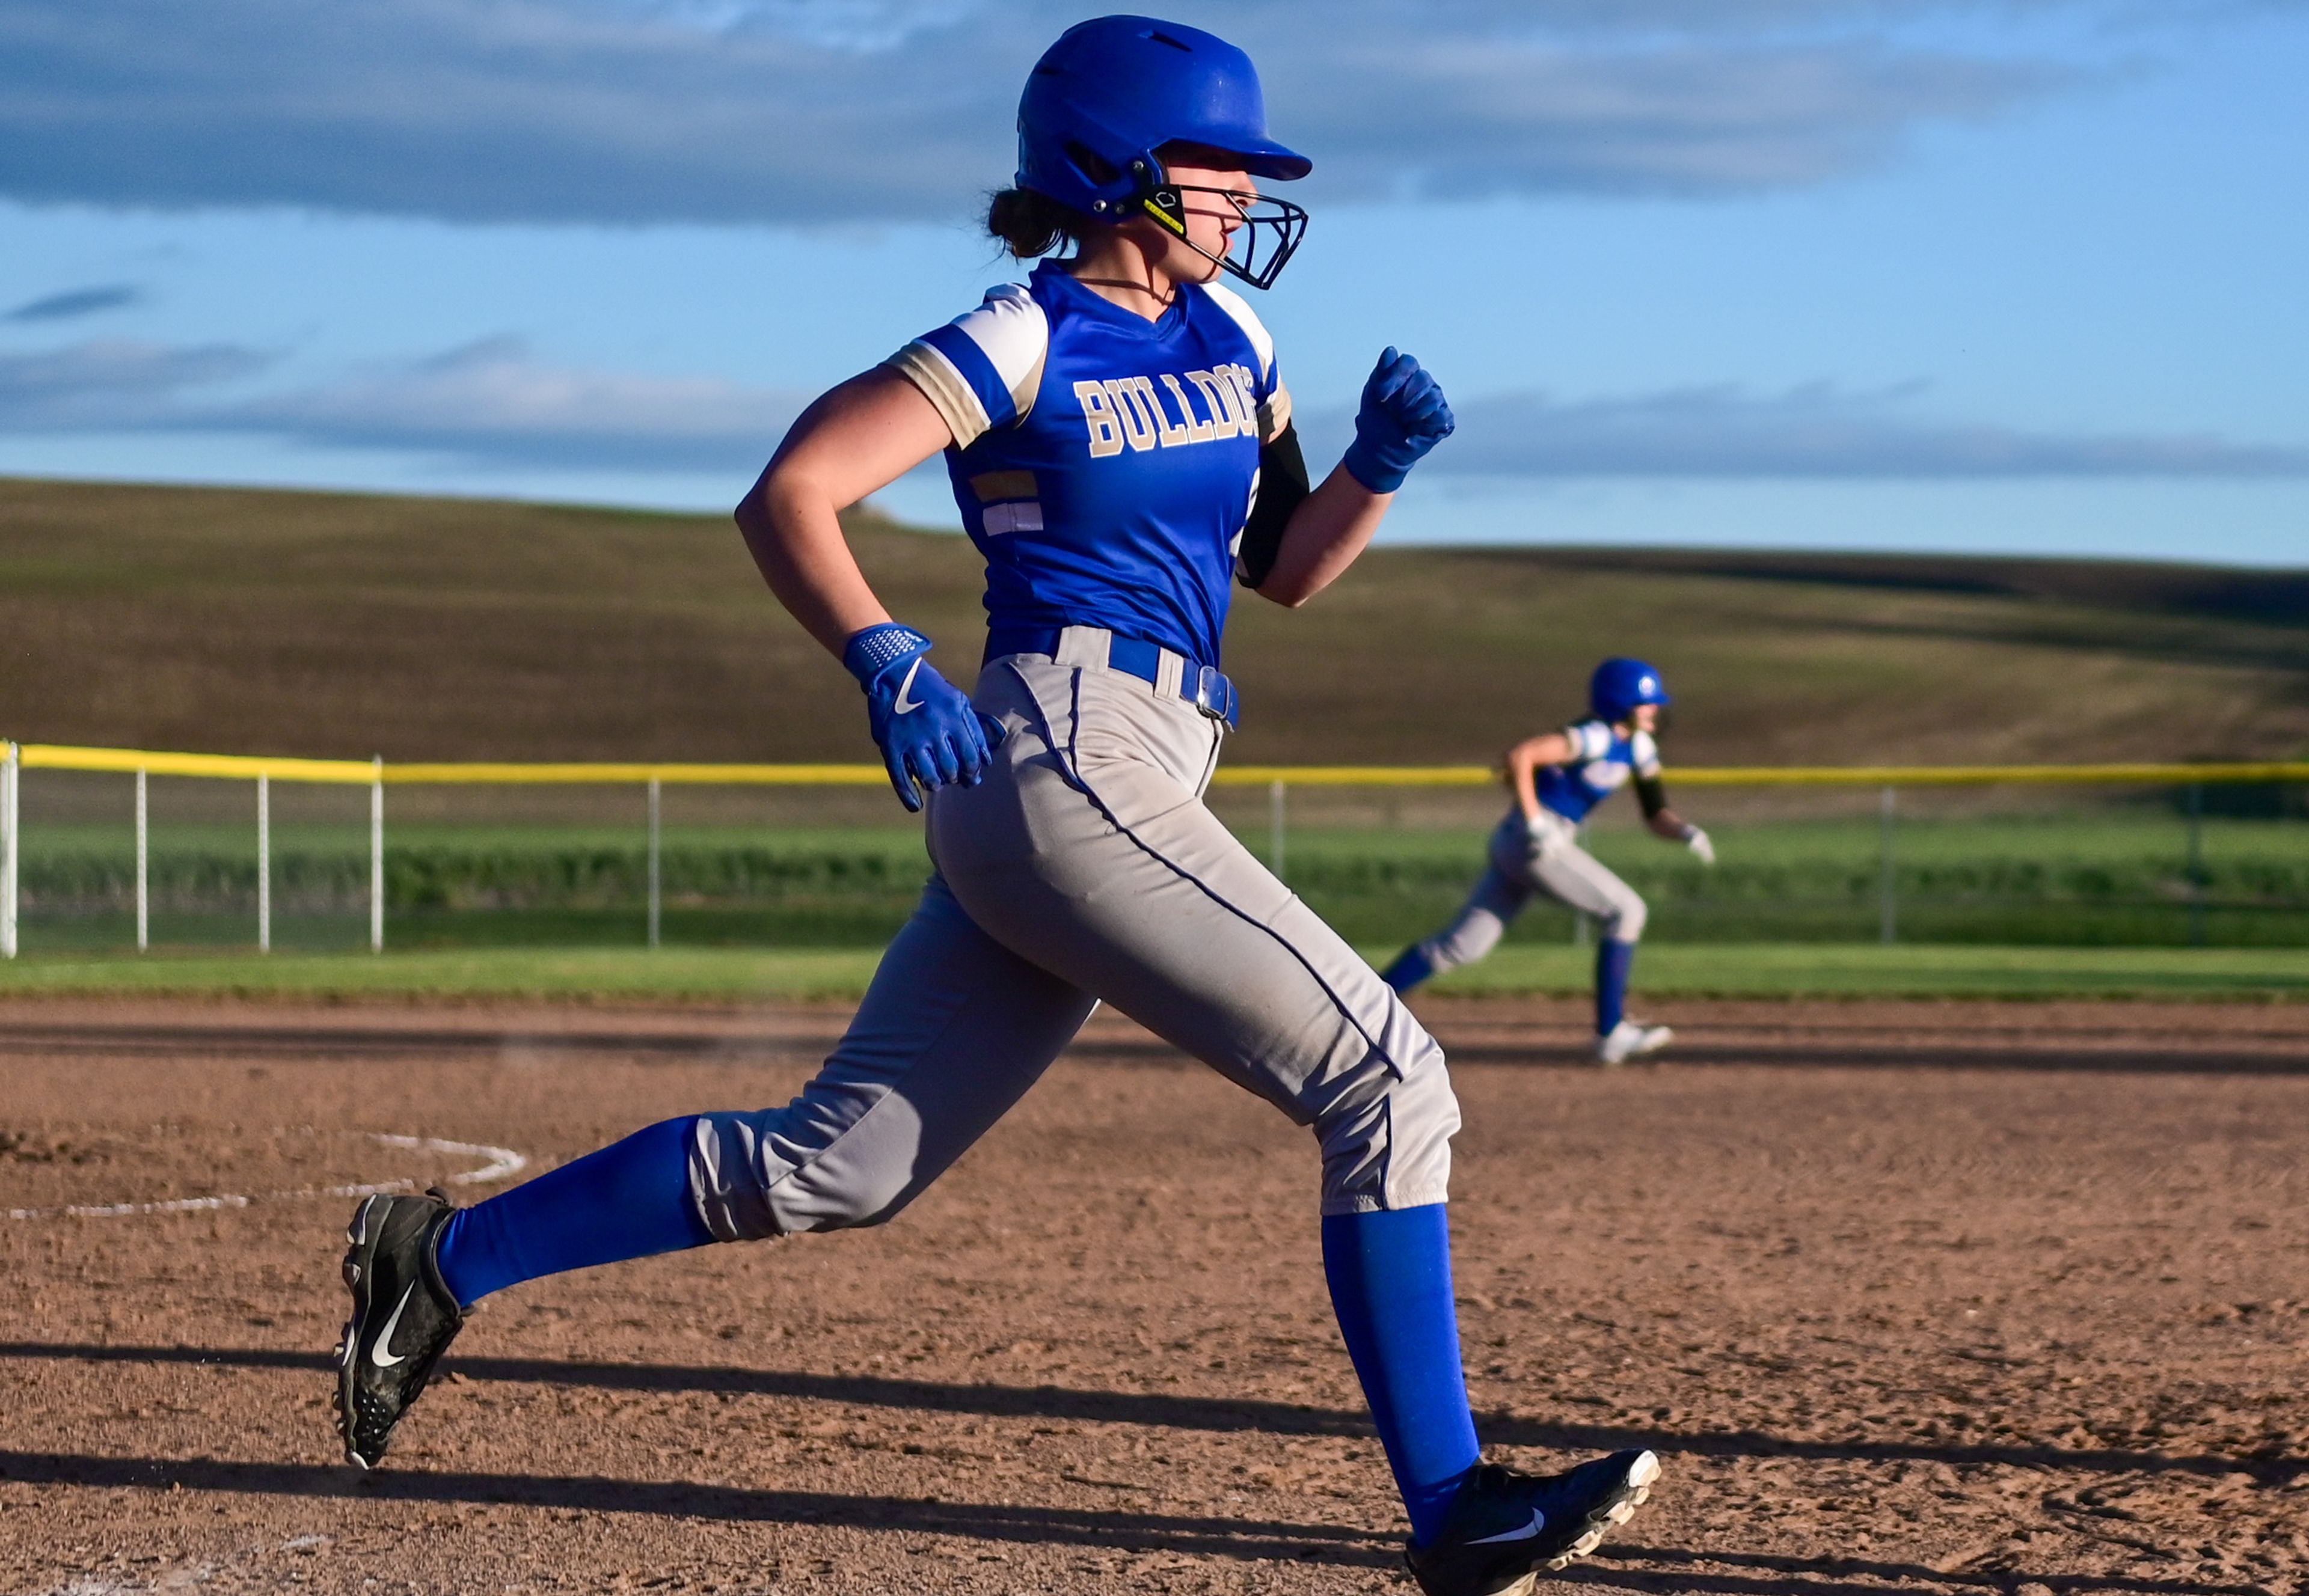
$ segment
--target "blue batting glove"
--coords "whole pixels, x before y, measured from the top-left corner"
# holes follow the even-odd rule
[[[1414,358],[1389,346],[1383,353],[1364,387],[1355,424],[1356,436],[1345,453],[1343,463],[1358,482],[1376,495],[1397,491],[1412,467],[1455,428],[1455,420],[1440,386]]]
[[[848,640],[842,659],[868,695],[870,733],[882,753],[894,789],[909,812],[921,809],[921,794],[946,785],[976,786],[991,767],[992,751],[1006,735],[1001,723],[977,711],[969,699],[926,662],[932,644],[927,636],[897,623],[883,623],[860,631]]]

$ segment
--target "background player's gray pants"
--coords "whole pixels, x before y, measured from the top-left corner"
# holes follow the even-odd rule
[[[1436,975],[1476,962],[1489,953],[1535,892],[1597,918],[1603,936],[1632,944],[1639,939],[1647,919],[1647,904],[1634,890],[1578,844],[1575,826],[1561,817],[1544,811],[1540,825],[1527,828],[1520,811],[1511,811],[1492,835],[1489,868],[1450,926],[1417,947]]]
[[[1444,1202],[1457,1111],[1440,1048],[1364,962],[1267,871],[1199,800],[1215,766],[1222,729],[1183,700],[1120,671],[1016,655],[988,665],[974,697],[1008,729],[993,772],[980,787],[940,789],[929,800],[929,842],[938,873],[882,962],[850,1031],[800,1098],[782,1109],[701,1116],[689,1166],[693,1197],[713,1235],[731,1239],[885,1221],[919,1195],[1028,1091],[1102,999],[1313,1129],[1322,1154],[1322,1211],[1328,1214]],[[1104,634],[1070,628],[1059,657],[1104,658]]]

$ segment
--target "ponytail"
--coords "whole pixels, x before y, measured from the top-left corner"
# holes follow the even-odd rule
[[[1035,190],[1013,187],[996,192],[990,198],[985,224],[988,234],[1001,243],[1012,256],[1023,260],[1051,253],[1063,246],[1077,246],[1097,223],[1071,207]]]

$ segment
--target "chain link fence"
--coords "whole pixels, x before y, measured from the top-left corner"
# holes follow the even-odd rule
[[[0,752],[0,952],[236,946],[260,948],[714,944],[806,946],[879,946],[904,920],[930,868],[918,824],[903,821],[878,766],[387,764],[4,745]],[[1648,938],[1691,942],[1898,942],[2064,945],[2309,946],[2309,763],[1669,771],[1676,807],[1715,835],[1720,860],[1712,869],[1643,830],[1630,803],[1604,805],[1586,842],[1652,902]],[[1224,769],[1208,798],[1216,813],[1325,918],[1361,945],[1408,942],[1446,920],[1483,868],[1484,839],[1507,802],[1494,775],[1477,767]],[[1570,912],[1539,903],[1511,931],[1516,941],[1579,940],[1585,929]]]

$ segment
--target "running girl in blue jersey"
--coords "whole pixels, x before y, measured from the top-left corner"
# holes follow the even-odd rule
[[[1071,29],[1037,64],[1022,100],[1017,185],[995,198],[989,227],[1021,258],[1067,251],[821,399],[800,419],[738,513],[748,544],[777,599],[856,676],[898,798],[926,815],[934,875],[841,1044],[794,1102],[769,1110],[703,1113],[658,1125],[463,1212],[433,1197],[373,1197],[356,1214],[345,1272],[354,1295],[337,1398],[349,1458],[373,1464],[472,1302],[537,1275],[688,1247],[885,1222],[919,1195],[1030,1088],[1103,1000],[1311,1128],[1320,1160],[1323,1259],[1339,1323],[1409,1513],[1413,1571],[1433,1596],[1492,1596],[1586,1551],[1645,1498],[1657,1461],[1631,1451],[1541,1478],[1481,1464],[1460,1367],[1445,1207],[1457,1108],[1440,1051],[1393,992],[1220,824],[1200,800],[1239,710],[1220,649],[1233,583],[1295,608],[1336,579],[1368,544],[1406,471],[1453,427],[1441,391],[1411,358],[1388,349],[1364,388],[1353,440],[1337,470],[1310,484],[1272,341],[1221,272],[1266,287],[1302,238],[1305,212],[1262,195],[1260,183],[1303,177],[1310,163],[1267,135],[1259,83],[1246,56],[1210,34],[1145,18],[1108,17]],[[886,614],[844,543],[836,513],[940,453],[987,573],[988,645],[970,695],[929,662],[930,640]]]
[[[1487,955],[1534,895],[1543,895],[1596,918],[1602,930],[1596,966],[1596,1057],[1608,1065],[1655,1052],[1673,1040],[1670,1028],[1628,1018],[1624,1005],[1635,947],[1648,918],[1643,897],[1579,845],[1579,828],[1592,809],[1632,778],[1647,827],[1661,839],[1682,843],[1709,866],[1716,858],[1708,834],[1668,808],[1656,738],[1662,710],[1671,702],[1659,672],[1647,661],[1617,656],[1602,661],[1590,678],[1590,714],[1559,729],[1525,739],[1508,751],[1502,764],[1515,802],[1491,838],[1489,867],[1449,927],[1399,954],[1382,977],[1399,995]]]

